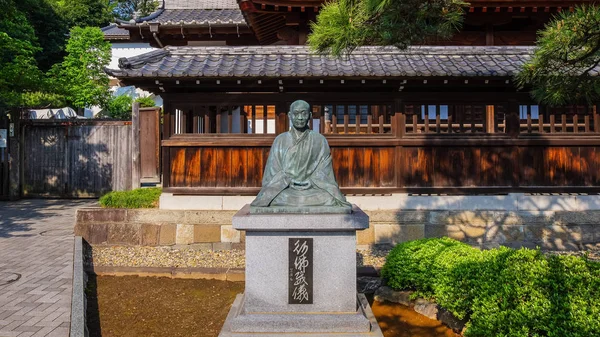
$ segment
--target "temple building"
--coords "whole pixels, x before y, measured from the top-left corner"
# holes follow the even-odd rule
[[[596,105],[549,107],[534,102],[526,89],[518,89],[513,77],[532,55],[537,32],[558,12],[571,10],[573,6],[591,1],[534,0],[528,1],[503,1],[471,0],[465,11],[464,28],[449,41],[432,41],[427,45],[402,50],[392,47],[360,47],[347,57],[337,58],[312,53],[305,45],[310,28],[324,2],[320,0],[165,0],[159,10],[147,17],[119,23],[118,28],[128,30],[131,42],[142,41],[160,49],[142,55],[119,59],[119,68],[107,71],[126,85],[134,85],[162,97],[164,101],[161,143],[163,191],[177,195],[256,195],[260,188],[265,163],[274,137],[288,129],[287,111],[291,102],[303,98],[313,106],[312,129],[325,135],[331,147],[334,171],[342,191],[347,194],[498,194],[514,192],[598,192],[600,180],[600,121]]]

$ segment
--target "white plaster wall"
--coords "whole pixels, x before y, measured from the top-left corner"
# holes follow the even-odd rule
[[[151,47],[149,43],[136,43],[128,42],[122,43],[112,42],[112,54],[111,61],[108,68],[113,69],[118,69],[118,59],[124,57],[131,57],[140,55],[154,50],[158,48]]]

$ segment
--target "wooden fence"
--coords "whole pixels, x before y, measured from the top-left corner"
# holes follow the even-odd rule
[[[0,115],[0,200],[7,199],[9,196],[9,157],[10,159],[9,151],[10,147],[9,140],[9,129],[10,121],[6,115]]]
[[[37,121],[22,121],[23,157],[23,197],[97,197],[111,190],[126,190],[132,187],[132,165],[131,122],[117,121],[82,121],[35,120]]]

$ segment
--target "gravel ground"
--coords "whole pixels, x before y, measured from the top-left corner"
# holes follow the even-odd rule
[[[93,257],[93,265],[98,266],[117,266],[140,267],[203,267],[244,268],[245,264],[245,251],[241,250],[229,250],[215,251],[203,249],[166,247],[117,246],[93,246],[90,252],[89,248],[85,254],[85,261],[88,266],[92,264],[92,255]],[[369,265],[377,267],[382,267],[389,250],[385,249],[368,249],[357,251],[357,266]]]
[[[245,250],[226,250],[216,251],[191,247],[153,247],[131,246],[95,246],[90,250],[86,250],[85,259],[88,266],[92,265],[92,255],[93,257],[93,265],[100,266],[154,267],[176,267],[183,268],[190,267],[233,268],[245,268]],[[373,266],[380,269],[385,262],[385,258],[389,252],[390,248],[378,248],[376,249],[363,249],[357,250],[357,266]],[[587,255],[590,260],[600,261],[600,250],[595,249],[586,251],[547,251],[548,254],[574,255],[581,256]]]

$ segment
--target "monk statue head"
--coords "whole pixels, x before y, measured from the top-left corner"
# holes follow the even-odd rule
[[[306,101],[302,100],[295,100],[290,106],[290,110],[288,114],[290,120],[294,128],[299,131],[303,131],[307,129],[309,120],[312,118],[312,113],[310,109],[310,105]]]

